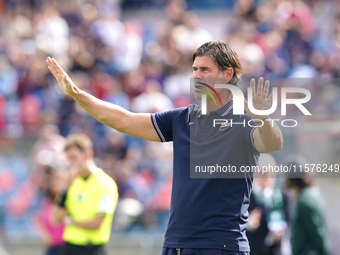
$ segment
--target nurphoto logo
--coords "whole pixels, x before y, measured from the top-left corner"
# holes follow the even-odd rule
[[[305,107],[303,104],[306,103],[311,99],[311,95],[310,91],[304,88],[286,87],[282,87],[280,93],[281,91],[281,115],[285,117],[287,113],[286,109],[288,104],[292,104],[296,106],[304,115],[312,115]],[[244,95],[241,89],[235,85],[227,84],[217,84],[213,87],[205,83],[199,82],[199,84],[206,86],[215,93],[222,106],[222,103],[220,97],[214,88],[225,88],[229,90],[233,97],[233,115],[244,115]],[[275,112],[277,108],[278,102],[278,89],[274,87],[272,90],[273,96],[273,100],[270,109],[266,110],[258,110],[254,108],[252,101],[252,89],[250,86],[247,91],[248,93],[248,104],[249,110],[253,113],[257,115],[269,115]],[[213,99],[216,106],[216,101],[213,95],[207,90],[203,88],[199,88],[206,92],[206,94],[202,94],[201,98],[202,110],[202,116],[207,114],[207,94]],[[218,125],[225,125],[227,124],[231,126],[237,124],[243,124],[244,127],[246,122],[233,122],[232,120],[220,119],[214,119],[213,126]],[[283,127],[293,127],[297,126],[297,121],[293,119],[285,119],[281,121]],[[300,93],[306,96],[303,98],[287,98],[287,93]],[[270,121],[273,127],[275,121],[280,121],[279,119],[267,119],[263,121],[261,120],[254,120],[257,121],[262,121],[261,127],[264,123],[264,121]],[[248,120],[248,126],[257,126],[252,124]],[[295,123],[292,125],[287,125],[291,122]]]

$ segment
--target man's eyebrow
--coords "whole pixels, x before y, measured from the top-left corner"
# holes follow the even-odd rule
[[[210,69],[212,68],[206,66],[202,66],[196,67],[198,66],[192,66],[193,70],[195,68],[206,69]]]

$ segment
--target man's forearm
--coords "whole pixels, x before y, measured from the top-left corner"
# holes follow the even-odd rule
[[[72,96],[76,102],[92,116],[100,122],[113,128],[121,132],[124,132],[124,128],[126,120],[130,113],[130,112],[119,106],[101,100],[82,90],[77,87],[73,87],[72,90],[73,91]]]
[[[103,220],[105,216],[103,215],[99,215],[101,216],[98,216],[94,219],[90,221],[80,222],[81,221],[76,221],[72,219],[70,223],[71,224],[75,226],[87,229],[98,229],[100,227]]]
[[[281,131],[274,121],[275,120],[267,119],[261,127],[262,123],[258,124],[258,127],[260,138],[265,147],[270,151],[277,151],[281,149],[283,144],[283,140]]]
[[[63,223],[63,220],[68,214],[67,210],[64,208],[62,208],[57,205],[52,205],[51,216],[50,215],[50,220],[53,226],[58,226]]]
[[[101,100],[78,88],[67,74],[55,60],[48,57],[46,61],[49,69],[56,79],[61,89],[66,95],[70,96],[84,109],[92,116],[100,122],[115,129],[120,132],[130,135],[153,141],[161,142],[161,140],[153,125],[150,113],[133,113],[121,107]]]

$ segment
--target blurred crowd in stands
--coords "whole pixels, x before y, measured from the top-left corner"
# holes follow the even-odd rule
[[[190,101],[190,82],[193,51],[203,43],[211,40],[220,39],[227,41],[234,47],[241,60],[244,79],[251,77],[282,78],[304,78],[311,82],[316,78],[334,79],[340,77],[340,2],[336,0],[320,1],[275,0],[271,1],[240,0],[222,10],[225,14],[218,24],[213,23],[200,26],[200,16],[205,16],[204,11],[198,14],[186,5],[194,1],[174,0],[162,1],[162,6],[157,11],[162,13],[162,19],[154,21],[153,26],[145,25],[137,20],[123,20],[124,12],[128,11],[129,3],[134,7],[138,1],[126,1],[123,8],[119,0],[32,0],[28,1],[12,0],[0,0],[0,211],[0,231],[13,238],[37,235],[39,227],[39,209],[49,182],[49,164],[61,156],[65,136],[75,132],[88,134],[94,143],[96,163],[114,178],[118,185],[120,198],[113,229],[117,231],[135,231],[163,232],[167,223],[172,179],[172,143],[163,144],[146,141],[119,133],[99,123],[78,106],[73,99],[63,95],[45,63],[47,56],[52,56],[64,67],[78,86],[99,98],[113,103],[135,112],[156,112],[189,105]],[[340,113],[340,83],[332,82],[325,84],[309,85],[314,97],[315,111],[327,119],[337,118]],[[208,26],[219,26],[224,31],[220,38],[215,38],[209,30]],[[143,1],[145,9],[153,9],[154,1]],[[209,12],[219,11],[209,2]]]

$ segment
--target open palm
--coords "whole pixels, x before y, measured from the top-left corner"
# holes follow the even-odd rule
[[[71,96],[71,95],[74,91],[74,88],[76,88],[76,86],[67,74],[61,67],[54,58],[52,58],[48,57],[46,61],[48,68],[54,76],[56,79],[60,87],[64,93]]]
[[[251,89],[252,87],[252,103],[254,108],[258,110],[266,110],[270,109],[271,102],[273,97],[273,93],[271,93],[268,98],[268,94],[270,82],[267,80],[265,83],[264,88],[263,85],[264,79],[261,77],[258,82],[258,85],[256,90],[255,87],[255,78],[251,79],[250,84]],[[269,116],[265,115],[259,115],[252,113],[249,109],[248,103],[245,99],[245,109],[248,115],[252,117],[254,119],[265,119]]]

